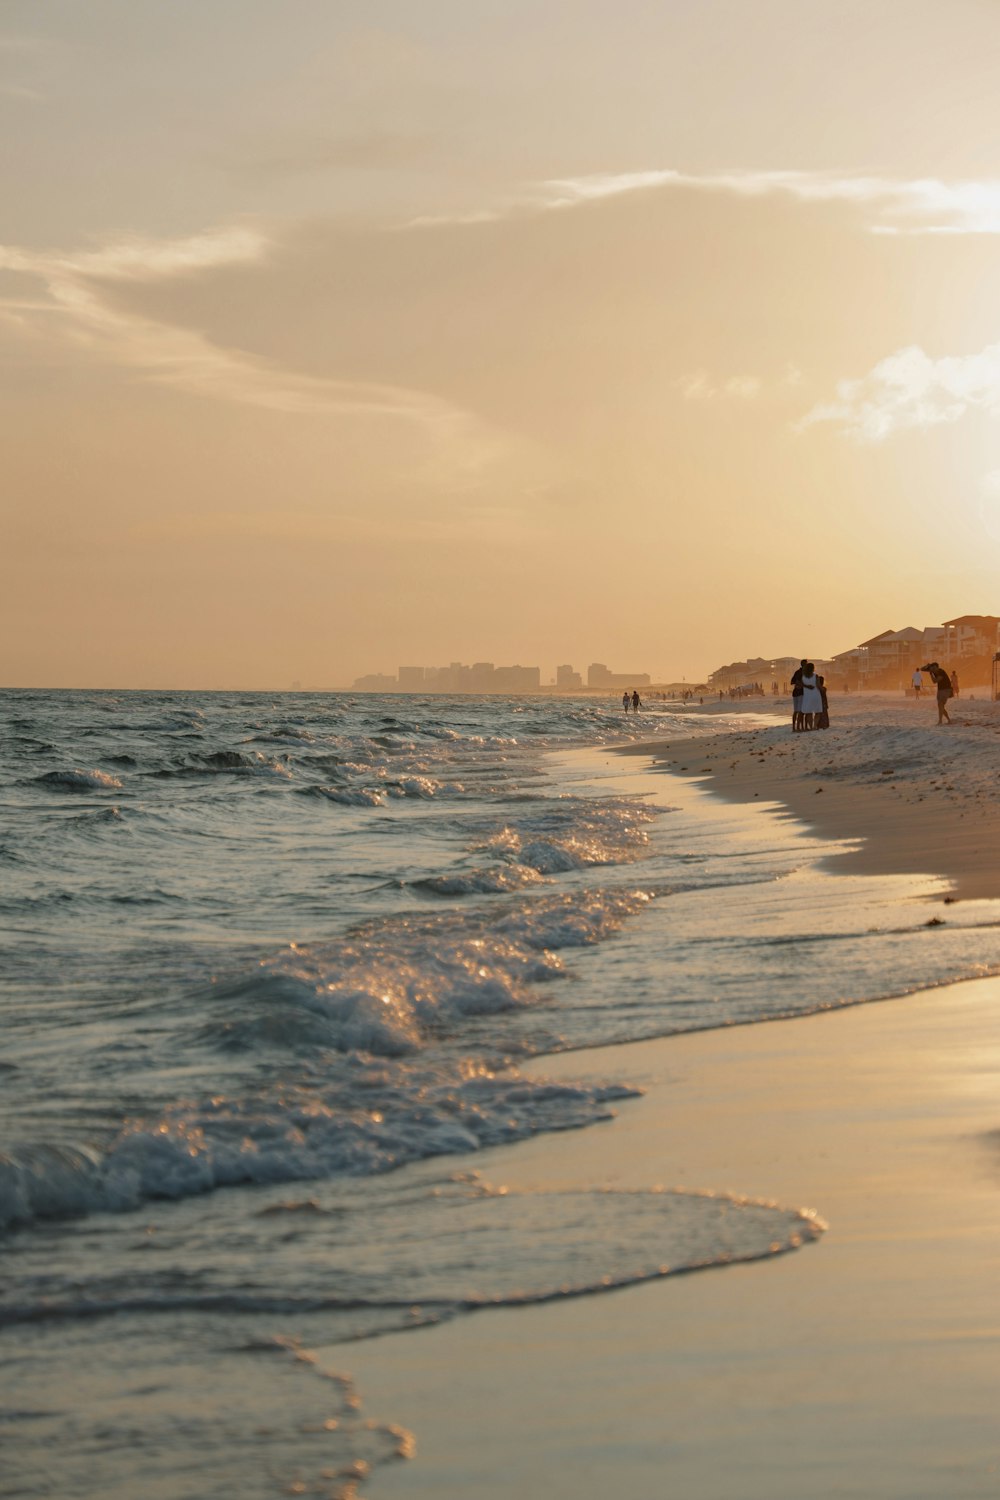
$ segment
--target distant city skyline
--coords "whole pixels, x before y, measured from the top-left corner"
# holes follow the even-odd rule
[[[462,661],[450,661],[447,666],[399,666],[393,676],[387,672],[368,672],[354,679],[351,688],[362,693],[427,693],[533,693],[549,686],[563,691],[584,690],[583,674],[567,664],[556,667],[554,676],[544,679],[539,666],[498,666],[492,661],[475,661],[470,666]],[[592,661],[586,670],[586,688],[648,687],[651,677],[648,672],[614,672],[601,661]]]
[[[544,679],[538,666],[499,666],[485,660],[469,665],[456,660],[443,667],[400,666],[395,675],[384,673],[367,673],[353,680],[352,689],[360,691],[442,692],[528,692],[553,687],[560,690],[584,689],[583,676],[569,664],[556,666],[555,675]],[[641,672],[614,673],[604,663],[594,662],[587,667],[587,690],[648,686],[651,681],[650,673]]]

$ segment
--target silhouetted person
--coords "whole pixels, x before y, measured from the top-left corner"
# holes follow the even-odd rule
[[[791,675],[792,701],[793,714],[792,719],[792,727],[794,731],[803,730],[802,709],[802,676],[808,664],[807,659],[802,659],[799,668]]]
[[[627,690],[623,693],[622,702],[623,710],[626,716],[627,716],[629,710],[630,698]]]
[[[817,674],[816,681],[820,692],[822,705],[821,710],[816,717],[814,727],[818,729],[829,729],[829,706],[828,693],[824,676]]]
[[[936,688],[938,715],[938,725],[952,722],[947,710],[947,703],[952,694],[951,679],[946,669],[942,667],[936,662],[932,662],[920,669],[928,672],[935,684]]]
[[[637,714],[641,706],[640,696],[637,690],[633,690],[631,701],[633,713]]]

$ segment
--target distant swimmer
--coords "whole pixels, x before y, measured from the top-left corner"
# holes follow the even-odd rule
[[[622,702],[623,710],[626,716],[629,713],[630,697],[627,690],[623,693]]]
[[[921,694],[922,686],[922,672],[919,667],[913,672],[911,681],[915,696],[919,698]]]
[[[631,702],[634,715],[639,712],[641,705],[640,695],[639,695],[637,690],[634,690],[631,697]]]

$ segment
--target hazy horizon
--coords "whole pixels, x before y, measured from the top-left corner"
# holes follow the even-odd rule
[[[5,467],[0,680],[11,686],[248,688],[299,681],[342,688],[360,674],[453,660],[458,639],[496,663],[590,663],[680,681],[769,646],[830,656],[884,629],[929,625],[965,612],[1000,613],[1000,163],[993,143],[1000,8],[981,0],[759,0],[486,5],[303,0],[291,11],[255,0],[8,3],[0,20],[0,123],[16,146],[0,162],[6,220],[0,235],[0,373]]]

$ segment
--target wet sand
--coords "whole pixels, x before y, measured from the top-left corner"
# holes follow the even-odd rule
[[[641,1080],[649,1091],[607,1127],[484,1154],[476,1164],[487,1179],[521,1189],[579,1186],[712,1186],[816,1209],[830,1225],[820,1242],[773,1260],[700,1272],[560,1304],[485,1312],[438,1329],[327,1353],[357,1376],[369,1403],[416,1433],[417,1460],[373,1477],[372,1497],[571,1497],[592,1500],[622,1493],[634,1500],[793,1500],[805,1493],[862,1500],[977,1500],[1000,1492],[1000,1424],[996,1419],[1000,1337],[1000,981],[988,979],[894,1001],[761,1026],[683,1036],[539,1062],[539,1073]]]

